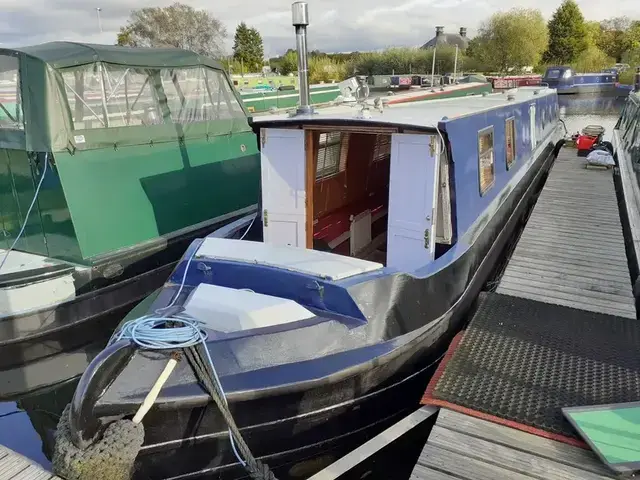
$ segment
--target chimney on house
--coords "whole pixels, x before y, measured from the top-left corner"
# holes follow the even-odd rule
[[[436,37],[437,37],[441,36],[444,32],[444,27],[442,26],[436,26]]]
[[[467,28],[465,27],[460,27],[459,33],[461,37],[466,37],[467,33]]]

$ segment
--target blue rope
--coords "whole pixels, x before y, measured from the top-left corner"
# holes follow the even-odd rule
[[[22,226],[18,235],[9,249],[5,254],[0,264],[0,271],[8,258],[9,254],[15,247],[17,243],[23,234],[27,224],[29,217],[38,197],[41,187],[47,171],[48,161],[48,153],[49,152],[45,153],[44,166],[42,174],[36,189],[31,203],[27,211],[24,222]]]
[[[202,327],[204,323],[183,312],[175,313],[168,313],[175,304],[184,289],[189,268],[198,249],[195,247],[186,264],[179,288],[169,305],[158,310],[153,314],[134,319],[124,324],[120,330],[112,337],[111,344],[121,340],[130,340],[141,348],[153,350],[164,350],[186,348],[202,345],[212,372],[214,381],[222,394],[223,402],[228,406],[228,402],[223,387],[206,344],[208,334]],[[246,468],[246,462],[242,458],[237,449],[231,429],[228,430],[231,446],[234,454],[242,466]],[[255,221],[255,216],[241,238],[245,237]],[[169,321],[177,326],[170,328],[164,328]]]

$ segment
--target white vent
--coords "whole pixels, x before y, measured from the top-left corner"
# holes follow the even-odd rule
[[[191,294],[185,304],[186,313],[203,322],[208,329],[226,333],[278,326],[315,317],[313,313],[292,300],[258,293],[248,290],[241,290],[207,284],[200,284]]]

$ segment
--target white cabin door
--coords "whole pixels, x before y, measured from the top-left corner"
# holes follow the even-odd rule
[[[276,245],[306,247],[306,241],[305,144],[305,132],[301,129],[262,129],[261,134],[261,176],[263,231],[265,242]]]
[[[410,272],[432,261],[435,253],[435,232],[438,191],[440,140],[438,136],[414,134],[392,134],[388,220],[387,266]]]
[[[536,104],[531,104],[529,108],[530,122],[530,127],[531,145],[532,151],[536,149],[537,144],[536,127]]]

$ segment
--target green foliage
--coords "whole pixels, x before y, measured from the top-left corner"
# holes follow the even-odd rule
[[[588,47],[596,46],[600,45],[602,33],[602,28],[600,22],[594,21],[588,21],[584,23],[585,33],[585,40]]]
[[[632,21],[627,17],[615,17],[601,22],[601,34],[598,45],[599,47],[618,62],[621,61],[623,56],[628,51],[640,47],[640,22],[636,21]]]
[[[629,69],[619,75],[619,81],[621,84],[630,85],[634,85],[635,83],[635,69]]]
[[[571,64],[572,68],[577,72],[595,72],[600,71],[605,68],[610,67],[615,63],[614,60],[596,46],[589,46],[577,59],[576,61]]]
[[[538,64],[548,44],[548,34],[547,27],[539,10],[514,8],[506,12],[499,12],[494,14],[486,21],[482,23],[471,50],[473,58],[485,65],[487,69],[503,72],[519,70],[527,66],[534,66]]]
[[[309,58],[309,81],[313,84],[322,82],[343,81],[346,77],[346,64],[335,60],[327,56],[317,56]]]
[[[287,75],[297,72],[298,67],[297,64],[297,54],[295,50],[290,50],[281,58],[280,65],[278,70],[281,75]]]
[[[264,61],[264,50],[262,37],[256,28],[249,28],[243,21],[237,27],[234,38],[233,55],[234,59],[241,63],[241,70],[243,67],[244,72],[257,72],[261,71]]]
[[[549,45],[544,57],[545,61],[557,64],[568,64],[574,62],[582,52],[586,50],[589,44],[588,32],[593,33],[592,27],[589,31],[585,25],[584,18],[577,3],[573,0],[565,0],[561,5],[554,13],[548,24],[549,36]]]
[[[167,7],[149,7],[132,11],[126,26],[121,27],[117,40],[118,45],[150,47],[173,47],[186,49],[201,54],[213,57],[222,56],[224,39],[228,36],[224,25],[205,10],[197,10],[188,5],[177,2]]]
[[[395,48],[380,52],[361,53],[347,64],[347,71],[350,75],[354,71],[362,75],[377,75],[404,74],[414,73],[419,74],[431,74],[434,50],[432,49],[400,48]],[[443,45],[436,48],[435,73],[442,74],[453,72],[455,60],[455,46]],[[471,60],[466,58],[462,52],[458,52],[458,72]]]

